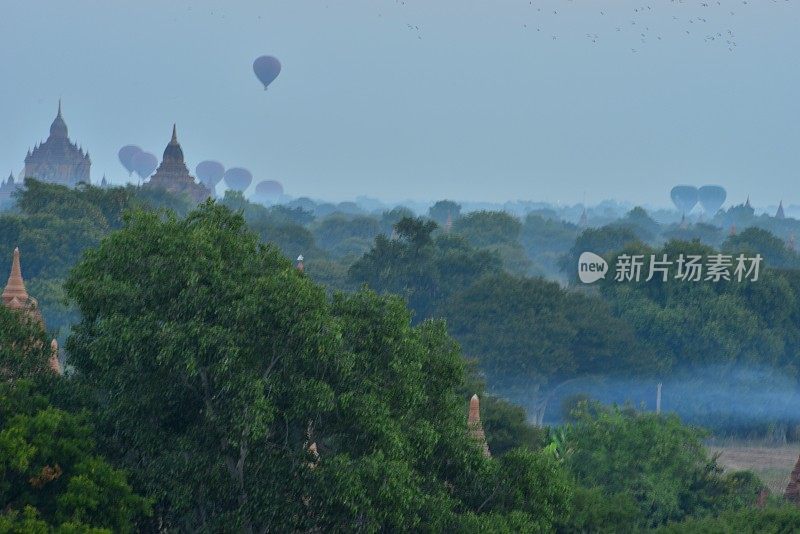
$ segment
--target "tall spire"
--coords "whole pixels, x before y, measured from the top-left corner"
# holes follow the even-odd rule
[[[63,120],[62,111],[61,100],[59,99],[58,109],[57,116],[51,125],[50,132],[51,137],[68,139],[68,130],[65,121]]]
[[[11,271],[7,284],[2,294],[2,300],[5,305],[9,305],[15,300],[20,303],[24,303],[28,301],[29,297],[25,287],[24,281],[22,277],[20,263],[20,257],[19,248],[14,249]]]
[[[484,431],[481,424],[479,398],[475,393],[470,400],[468,419],[467,425],[470,437],[482,448],[484,456],[491,457]]]
[[[177,162],[183,165],[184,161],[184,157],[183,152],[177,137],[176,124],[173,124],[173,128],[171,140],[165,149],[163,156],[163,161]]]
[[[781,200],[775,216],[776,219],[784,219],[785,217],[784,208],[783,210],[782,200]]]

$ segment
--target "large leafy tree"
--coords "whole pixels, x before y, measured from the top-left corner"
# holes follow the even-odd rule
[[[557,447],[566,465],[583,487],[598,488],[612,501],[633,502],[638,511],[632,521],[637,528],[652,527],[684,519],[689,516],[708,514],[753,505],[762,486],[755,476],[747,472],[725,474],[714,458],[708,456],[702,442],[705,435],[701,430],[685,425],[674,415],[664,417],[651,413],[642,413],[629,408],[605,408],[593,403],[583,403],[573,412],[576,422],[567,428]]]
[[[452,223],[461,216],[461,205],[451,200],[439,200],[429,208],[428,216],[440,226],[444,226],[449,219]]]
[[[589,375],[652,371],[658,364],[653,354],[638,343],[632,328],[612,316],[609,307],[601,299],[566,290],[555,283],[541,279],[519,278],[504,274],[484,277],[465,290],[454,295],[447,307],[446,315],[451,332],[478,362],[492,388],[527,406],[537,424],[542,424],[548,403],[558,388],[577,377]]]
[[[0,531],[7,532],[49,531],[55,529],[66,532],[133,532],[138,520],[149,512],[149,502],[133,493],[123,472],[112,467],[97,454],[88,412],[73,413],[54,406],[44,392],[59,389],[58,379],[48,368],[49,341],[38,324],[17,313],[0,306],[0,367],[3,377],[0,381],[0,511]]]
[[[465,433],[465,402],[456,389],[464,380],[463,361],[441,323],[426,322],[414,327],[402,300],[364,291],[327,300],[325,291],[297,270],[272,247],[259,244],[257,237],[246,230],[243,218],[209,201],[183,220],[140,212],[131,214],[124,229],[110,236],[77,266],[66,288],[83,315],[67,346],[80,377],[100,398],[98,421],[107,439],[109,453],[118,463],[134,468],[134,482],[156,501],[156,521],[168,529],[214,531],[236,530],[253,531],[325,529],[370,531],[452,527],[468,517],[515,515],[515,521],[546,527],[562,514],[570,492],[557,468],[538,452],[496,462],[484,458]],[[546,489],[527,488],[533,478]]]
[[[349,278],[352,283],[364,284],[381,293],[394,293],[404,297],[419,320],[442,315],[441,305],[454,293],[463,289],[486,273],[500,271],[500,263],[497,257],[488,252],[476,250],[458,236],[442,235],[434,237],[433,233],[437,227],[434,222],[418,218],[403,218],[394,226],[398,237],[394,240],[380,234],[376,239],[373,248],[349,268]]]

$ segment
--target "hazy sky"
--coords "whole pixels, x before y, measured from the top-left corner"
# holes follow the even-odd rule
[[[175,122],[190,168],[205,158],[251,169],[257,180],[279,179],[289,195],[341,200],[363,195],[385,199],[544,200],[570,203],[614,198],[653,204],[667,204],[669,187],[677,183],[724,185],[737,203],[749,193],[755,204],[800,203],[800,6],[791,1],[733,0],[651,0],[647,2],[488,0],[350,0],[216,1],[0,0],[0,174],[21,171],[26,149],[46,137],[60,96],[71,137],[91,151],[93,180],[106,175],[117,184],[128,178],[115,156],[119,147],[133,142],[160,156]],[[280,57],[284,72],[266,93],[251,73],[252,60],[263,53]]]

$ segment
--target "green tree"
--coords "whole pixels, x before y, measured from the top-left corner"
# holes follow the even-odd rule
[[[748,473],[725,474],[716,463],[716,459],[708,456],[702,442],[705,435],[703,431],[683,425],[675,415],[661,416],[651,413],[642,413],[629,408],[605,408],[595,404],[585,404],[574,414],[578,421],[566,429],[565,445],[570,452],[565,457],[565,464],[574,475],[581,486],[601,488],[606,495],[623,495],[632,499],[638,509],[636,525],[641,528],[653,527],[697,515],[709,514],[753,505],[758,493],[763,487],[756,477]]]
[[[451,200],[439,200],[429,208],[428,215],[431,219],[439,225],[444,226],[449,219],[452,223],[461,216],[461,205]]]
[[[55,389],[60,379],[52,375],[47,364],[49,356],[49,342],[38,324],[0,306],[0,367],[5,375],[0,383],[0,511],[0,531],[7,532],[49,531],[53,528],[65,532],[134,532],[137,521],[150,512],[149,502],[133,493],[123,472],[113,468],[97,454],[88,412],[73,414],[53,406],[42,391]]]
[[[740,233],[728,237],[720,247],[723,252],[737,255],[743,253],[750,255],[761,254],[764,267],[776,269],[785,268],[800,268],[800,256],[786,246],[785,242],[766,230],[760,228],[750,227]]]
[[[486,251],[477,251],[462,238],[452,235],[440,235],[434,238],[433,233],[437,227],[435,223],[421,218],[404,218],[395,225],[397,239],[391,239],[383,235],[377,237],[372,249],[350,267],[349,278],[352,284],[364,284],[381,293],[393,293],[404,297],[415,314],[415,319],[419,320],[439,316],[443,313],[441,307],[454,292],[462,290],[485,273],[498,271],[500,266],[497,257]]]
[[[109,453],[120,465],[135,467],[133,483],[154,499],[157,519],[167,529],[202,531],[260,530],[365,530],[443,529],[463,515],[511,514],[517,499],[523,499],[528,521],[546,527],[560,517],[569,499],[570,487],[558,482],[562,473],[539,453],[517,455],[514,465],[486,459],[465,434],[466,403],[457,390],[464,380],[463,359],[441,323],[426,321],[414,327],[402,300],[364,291],[327,300],[326,293],[269,246],[260,245],[241,217],[209,201],[183,220],[140,212],[129,215],[126,226],[106,239],[75,268],[66,288],[83,315],[67,344],[72,361],[83,380],[103,399],[97,417],[100,430],[108,437]],[[532,479],[545,489],[527,488]]]
[[[673,522],[660,528],[656,532],[663,534],[696,534],[719,533],[756,534],[782,534],[800,531],[800,511],[796,506],[789,504],[784,504],[780,506],[772,506],[762,510],[751,508],[746,508],[724,512],[717,516],[690,517],[681,522]]]
[[[453,223],[453,231],[465,237],[470,244],[476,247],[487,247],[505,244],[518,244],[519,237],[522,229],[522,223],[515,217],[503,211],[479,211],[469,213]]]
[[[640,242],[635,234],[629,227],[608,225],[600,228],[588,228],[580,234],[567,254],[560,259],[559,266],[563,272],[567,274],[569,281],[577,282],[577,267],[579,255],[585,252],[592,252],[601,256],[620,251],[627,246]]]
[[[657,364],[654,356],[637,342],[633,329],[611,315],[610,309],[601,299],[562,289],[558,284],[540,279],[519,278],[501,274],[482,278],[465,290],[455,294],[445,309],[451,334],[463,345],[470,356],[476,358],[492,389],[526,406],[534,421],[541,426],[548,404],[556,389],[566,382],[578,377],[588,375],[652,370]]]

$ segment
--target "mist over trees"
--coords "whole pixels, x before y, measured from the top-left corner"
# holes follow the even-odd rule
[[[751,511],[764,485],[751,474],[723,470],[703,444],[711,436],[796,441],[800,328],[798,260],[791,237],[800,222],[754,215],[736,206],[705,222],[660,222],[640,207],[618,215],[608,208],[589,210],[588,224],[576,223],[579,213],[532,205],[527,212],[468,210],[449,200],[434,204],[426,215],[403,206],[372,210],[355,203],[327,204],[304,200],[266,208],[235,192],[195,208],[184,198],[142,188],[68,188],[28,180],[11,210],[0,213],[0,241],[8,251],[19,245],[29,292],[37,297],[51,332],[66,342],[66,376],[54,378],[42,364],[49,338],[2,308],[1,370],[15,380],[2,384],[0,422],[1,529],[15,531],[82,526],[119,531],[429,530],[434,531],[639,531],[645,529],[728,529],[745,524],[792,525],[800,514],[773,501],[765,511]],[[588,288],[574,278],[578,255],[588,249],[612,263],[620,254],[761,253],[765,264],[758,283],[612,282],[609,277]],[[492,457],[487,458],[466,430],[467,399],[476,392],[481,398],[481,417]],[[654,385],[665,384],[664,408],[667,414],[652,414]],[[80,454],[59,447],[63,440],[79,444]],[[708,388],[715,381],[731,385],[730,390]],[[736,219],[736,232],[722,225]],[[294,265],[304,255],[304,271]]]

